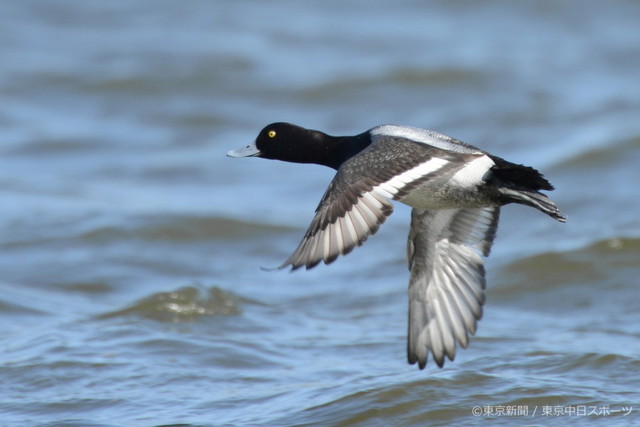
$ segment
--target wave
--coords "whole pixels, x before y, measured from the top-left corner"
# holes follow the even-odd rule
[[[132,316],[145,318],[163,322],[175,323],[194,322],[201,318],[211,316],[233,316],[241,314],[241,304],[247,301],[230,292],[217,287],[186,286],[173,291],[156,293],[141,299],[123,309],[107,312],[97,317],[101,319],[106,319]]]
[[[515,261],[504,267],[500,274],[505,278],[501,287],[501,292],[520,292],[527,291],[526,287],[534,287],[538,290],[570,285],[583,285],[587,283],[608,282],[617,278],[621,279],[629,274],[634,276],[640,254],[640,238],[619,237],[600,240],[585,247],[563,252],[545,252]],[[630,282],[635,284],[635,279]]]

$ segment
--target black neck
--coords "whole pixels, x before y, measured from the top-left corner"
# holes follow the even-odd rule
[[[369,135],[365,133],[354,137],[328,137],[326,140],[326,146],[328,150],[322,161],[317,163],[333,168],[337,170],[344,162],[364,149],[371,143]]]

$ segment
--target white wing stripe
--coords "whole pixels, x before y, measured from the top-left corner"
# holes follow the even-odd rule
[[[384,197],[392,199],[397,192],[398,191],[397,189],[393,189],[393,192],[388,191],[388,190],[381,187],[380,187],[375,190],[376,192]],[[391,188],[393,187],[388,187]]]
[[[392,186],[389,183],[385,182],[380,184],[376,187],[377,191],[381,191],[381,190],[386,192],[390,195],[384,197],[391,197],[398,192],[398,189]]]
[[[440,158],[434,158],[422,163],[415,167],[395,176],[388,181],[375,186],[372,191],[377,191],[381,190],[391,193],[389,186],[395,190],[394,195],[400,189],[401,189],[406,185],[429,174],[438,170],[450,161]]]

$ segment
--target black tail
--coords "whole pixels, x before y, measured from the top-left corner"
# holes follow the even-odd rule
[[[495,156],[490,156],[495,164],[491,169],[499,191],[505,199],[505,203],[517,203],[533,207],[561,222],[566,222],[566,218],[560,211],[553,201],[552,201],[545,195],[539,192],[539,190],[553,190],[554,188],[550,182],[544,178],[542,174],[535,169],[527,166],[515,164]]]
[[[497,156],[490,156],[495,164],[491,169],[495,177],[503,184],[517,188],[536,191],[541,190],[553,190],[554,188],[550,182],[543,177],[543,175],[534,168],[509,162]]]

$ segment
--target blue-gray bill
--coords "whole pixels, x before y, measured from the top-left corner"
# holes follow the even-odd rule
[[[227,154],[228,157],[236,158],[251,157],[255,157],[260,155],[260,150],[257,149],[255,142],[245,147],[238,149],[228,151]]]

